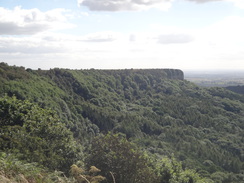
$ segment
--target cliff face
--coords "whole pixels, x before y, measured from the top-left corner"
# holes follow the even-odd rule
[[[178,69],[143,69],[139,70],[134,70],[134,71],[139,73],[142,74],[148,74],[155,75],[161,78],[164,77],[162,78],[173,79],[184,80],[184,75],[183,71],[182,71]]]
[[[117,72],[117,74],[126,73],[128,75],[132,75],[138,73],[138,74],[151,75],[155,76],[159,78],[174,79],[180,80],[184,80],[184,74],[182,70],[176,69],[126,69],[124,70],[104,70],[107,71],[109,73],[113,73]]]
[[[163,69],[167,74],[168,78],[171,79],[175,79],[184,80],[184,74],[182,70],[176,69]]]

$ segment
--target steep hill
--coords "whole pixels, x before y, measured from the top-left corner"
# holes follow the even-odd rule
[[[25,100],[38,104],[41,108],[50,108],[56,111],[61,120],[73,133],[74,138],[85,146],[89,146],[92,139],[99,134],[111,132],[125,134],[127,138],[149,152],[156,155],[160,158],[164,156],[174,156],[183,163],[183,167],[196,169],[201,174],[214,180],[238,182],[243,181],[244,159],[244,96],[232,92],[223,88],[202,88],[184,79],[183,71],[170,69],[126,70],[71,70],[67,69],[33,70],[20,67],[11,67],[1,62],[0,67],[0,95],[15,95],[18,99]]]

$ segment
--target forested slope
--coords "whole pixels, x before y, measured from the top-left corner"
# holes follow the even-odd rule
[[[160,160],[165,156],[170,157],[174,156],[177,160],[182,162],[183,169],[188,168],[194,169],[202,176],[211,178],[215,182],[240,182],[244,181],[243,177],[244,163],[244,96],[222,88],[202,88],[184,79],[183,71],[170,69],[126,70],[72,70],[64,69],[38,70],[26,69],[22,67],[13,67],[0,63],[0,93],[5,101],[7,96],[16,96],[17,99],[10,98],[6,99],[11,103],[15,100],[25,101],[37,105],[36,121],[44,118],[46,124],[49,120],[39,115],[40,111],[52,109],[56,114],[48,113],[63,127],[67,134],[72,133],[73,137],[68,138],[70,142],[77,143],[83,147],[78,149],[73,146],[64,147],[75,155],[73,162],[85,156],[79,154],[81,150],[85,154],[93,155],[100,151],[95,148],[99,145],[94,143],[93,139],[111,132],[124,134],[129,141],[134,143],[141,149],[147,150],[148,155]],[[83,159],[87,164],[94,165],[101,169],[107,169],[107,165],[97,163],[92,157]],[[1,135],[1,151],[7,151],[8,147],[3,147],[7,140]],[[167,183],[165,171],[160,171],[166,181],[160,180]],[[110,140],[107,136],[102,143],[106,144]],[[1,126],[7,126],[2,119]],[[32,133],[39,138],[37,131]],[[39,148],[46,147],[45,142]],[[169,177],[167,182],[174,182]],[[24,126],[23,131],[30,130]],[[43,162],[45,159],[45,152],[43,152]],[[27,111],[33,111],[29,107]],[[53,146],[54,152],[57,147]],[[102,137],[96,141],[104,139]],[[27,112],[19,112],[26,114]]]

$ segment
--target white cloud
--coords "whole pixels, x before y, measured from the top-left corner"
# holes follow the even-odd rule
[[[31,9],[27,10],[20,7],[16,7],[12,10],[7,9],[0,7],[0,35],[30,35],[48,30],[53,30],[60,29],[69,28],[73,27],[73,25],[67,22],[67,20],[64,14],[67,11],[63,9],[55,9],[45,12],[41,12],[40,10],[36,9]]]
[[[109,31],[107,32],[101,32],[93,33],[86,35],[82,38],[82,41],[91,42],[110,42],[114,41],[118,38],[118,34],[113,32],[109,32]]]
[[[166,11],[171,8],[172,4],[175,0],[98,0],[77,0],[78,6],[84,6],[88,8],[92,11],[114,11],[112,12],[119,11],[133,11],[146,10],[152,8],[160,9]],[[187,1],[194,2],[199,4],[223,1],[230,2],[234,3],[235,6],[239,8],[244,9],[244,1],[242,0],[184,0]]]
[[[221,1],[225,1],[223,0],[187,0],[185,1],[190,1],[198,3],[203,3],[210,2]]]
[[[227,0],[225,1],[233,2],[235,6],[241,9],[244,9],[244,1],[242,0]]]
[[[163,44],[171,44],[188,43],[194,40],[195,39],[191,36],[186,34],[161,34],[163,35],[159,35],[158,38],[158,43]]]
[[[79,0],[77,1],[79,6],[85,6],[89,8],[90,10],[95,11],[132,11],[143,10],[151,8],[155,8],[163,10],[168,10],[171,6],[171,2],[174,0],[98,0]]]
[[[231,16],[227,17],[221,21],[213,25],[209,26],[204,29],[203,29],[200,31],[202,35],[201,39],[205,41],[208,40],[212,42],[213,44],[218,45],[231,45],[235,44],[244,43],[244,39],[243,35],[244,29],[244,19],[243,17],[235,16]]]
[[[231,2],[232,3],[237,7],[241,9],[244,9],[244,1],[242,0],[186,0],[184,1],[189,1],[199,3],[215,2],[222,1]]]
[[[65,51],[65,49],[63,46],[62,42],[60,42],[57,44],[58,42],[54,42],[45,40],[45,37],[39,37],[33,36],[35,37],[0,37],[0,52],[3,53],[9,53],[9,54],[13,53],[32,54],[33,56],[37,54],[56,53]]]

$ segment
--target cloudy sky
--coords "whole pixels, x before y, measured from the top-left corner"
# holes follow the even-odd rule
[[[90,68],[103,69],[146,68],[176,68],[184,70],[231,70],[244,70],[244,0],[30,0],[0,0],[0,62],[5,62],[11,65],[22,66],[35,69],[39,68],[46,69],[57,67],[61,68],[82,69]]]

